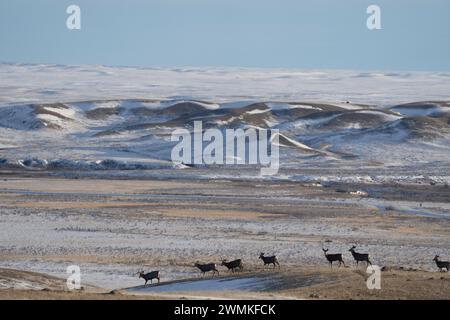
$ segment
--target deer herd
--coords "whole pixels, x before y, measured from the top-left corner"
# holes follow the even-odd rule
[[[342,265],[346,268],[342,253],[328,253],[328,249],[322,248],[326,259],[328,262],[331,269],[334,261],[339,263],[338,268]],[[355,261],[358,267],[359,262],[365,262],[367,266],[372,265],[368,253],[362,253],[356,252],[356,247],[354,244],[349,250]],[[219,271],[216,263],[210,263],[202,264],[197,262],[193,265],[200,270],[203,277],[207,272],[212,272],[212,278],[215,274],[219,275]],[[235,272],[243,270],[244,266],[241,259],[237,259],[229,262],[223,258],[220,265],[226,267],[228,271]],[[139,278],[143,278],[146,286],[148,281],[152,282],[155,278],[160,284],[160,271],[153,271],[146,273],[143,271],[138,271]],[[272,265],[274,270],[276,267],[281,268],[276,255],[266,257],[264,253],[260,253],[259,258],[263,261],[264,267],[267,265]],[[440,271],[447,272],[450,270],[449,261],[442,261],[437,254],[433,260]]]

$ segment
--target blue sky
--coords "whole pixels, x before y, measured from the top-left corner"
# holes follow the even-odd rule
[[[230,66],[317,69],[357,69],[450,71],[450,1],[446,0],[208,0],[70,0],[0,0],[0,61],[12,62],[71,64],[96,64],[130,66]],[[382,30],[369,31],[366,27],[366,7],[374,3],[381,7]],[[71,31],[66,28],[66,7],[74,3],[81,7],[82,30]]]

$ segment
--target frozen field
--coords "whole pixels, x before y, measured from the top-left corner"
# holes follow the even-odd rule
[[[436,100],[449,100],[450,72],[403,72],[335,70],[312,70],[225,68],[138,68],[95,66],[74,66],[35,64],[0,64],[0,85],[1,89],[0,104],[31,103],[47,103],[129,98],[174,99],[198,99],[222,102],[263,100],[290,101],[317,101],[340,102],[351,101],[357,103],[387,106],[415,101]]]
[[[163,281],[201,276],[193,266],[196,261],[220,263],[221,259],[243,258],[247,272],[262,270],[259,253],[277,254],[283,268],[327,267],[321,248],[328,247],[331,251],[344,253],[346,263],[352,266],[352,258],[348,250],[355,243],[361,251],[370,252],[373,262],[378,265],[435,270],[432,259],[436,253],[444,257],[450,256],[449,220],[438,215],[430,217],[416,212],[444,213],[449,215],[448,200],[432,200],[448,193],[443,187],[425,186],[421,188],[421,194],[430,198],[427,202],[420,202],[414,194],[403,193],[401,189],[380,191],[378,199],[370,199],[338,191],[333,187],[324,188],[292,182],[267,182],[263,184],[244,181],[133,180],[113,180],[26,178],[5,177],[0,183],[1,266],[38,272],[64,277],[67,265],[78,264],[82,270],[83,281],[104,288],[122,288],[143,284],[135,273],[140,270],[161,270]],[[397,195],[402,195],[403,202],[392,201]],[[416,213],[404,208],[415,208]]]

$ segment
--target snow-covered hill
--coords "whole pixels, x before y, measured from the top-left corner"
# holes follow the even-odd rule
[[[288,179],[309,179],[295,170],[318,170],[313,177],[324,178],[319,171],[333,169],[335,178],[345,169],[375,172],[380,176],[389,168],[399,168],[420,179],[434,179],[439,182],[450,181],[445,168],[450,167],[450,96],[444,88],[450,88],[450,75],[441,73],[359,73],[355,71],[313,72],[278,70],[226,69],[153,69],[1,64],[0,72],[0,169],[47,170],[57,172],[128,171],[127,175],[139,175],[148,170],[166,170],[172,174],[181,167],[170,162],[170,153],[174,144],[170,140],[171,133],[178,128],[193,130],[193,121],[202,121],[204,129],[252,128],[279,129],[281,173],[286,169]],[[218,173],[217,168],[206,173],[207,176],[227,176],[227,172]]]

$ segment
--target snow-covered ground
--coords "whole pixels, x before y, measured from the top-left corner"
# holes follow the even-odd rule
[[[177,99],[203,99],[221,102],[229,102],[246,100],[319,101],[343,102],[348,101],[367,104],[390,105],[427,100],[449,100],[450,72],[385,72],[377,71],[369,72],[346,70],[303,70],[281,69],[214,68],[145,68],[90,66],[75,66],[32,64],[0,64],[0,104],[40,102],[38,103],[81,101],[103,99],[147,98],[158,99],[166,98]]]
[[[328,266],[321,249],[324,245],[334,252],[342,252],[346,263],[350,264],[352,258],[348,250],[355,243],[361,251],[370,252],[373,263],[382,266],[398,266],[418,268],[431,271],[436,270],[432,259],[437,253],[445,259],[449,256],[449,226],[450,208],[448,202],[424,201],[410,196],[401,201],[351,195],[329,188],[272,182],[213,182],[189,181],[107,180],[27,179],[7,177],[7,181],[1,181],[0,198],[0,267],[40,272],[63,278],[67,277],[66,268],[74,264],[81,267],[83,283],[112,289],[142,285],[143,281],[137,277],[138,270],[160,270],[163,282],[202,276],[193,263],[217,263],[221,274],[226,274],[226,270],[220,263],[222,259],[243,259],[245,271],[262,272],[262,264],[258,257],[261,252],[277,255],[282,268],[304,266]],[[401,195],[401,190],[388,188],[388,197],[395,193]],[[433,195],[433,189],[429,187],[422,193]]]

